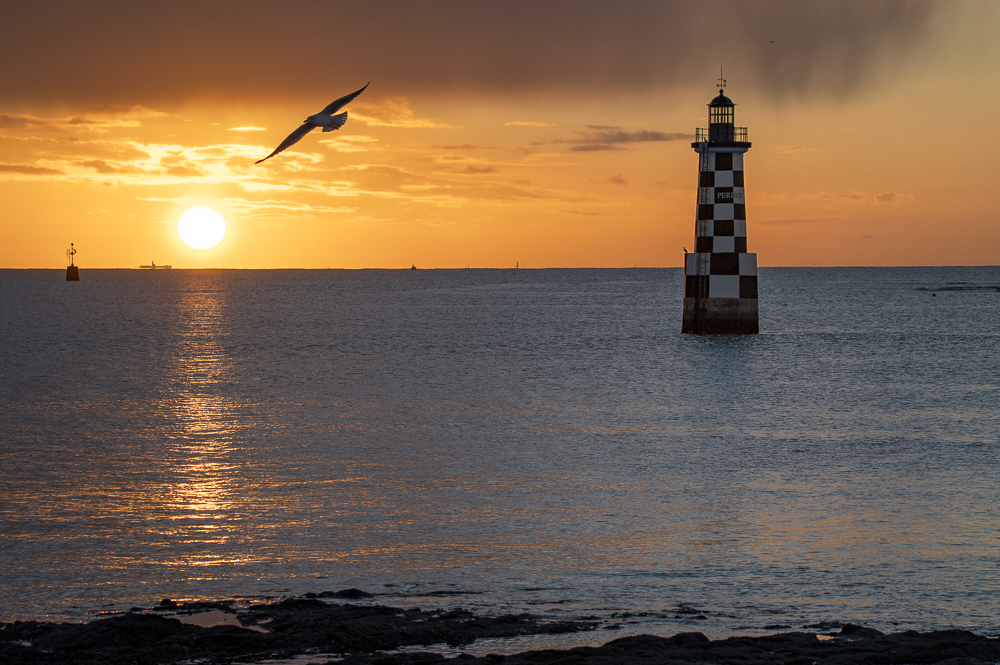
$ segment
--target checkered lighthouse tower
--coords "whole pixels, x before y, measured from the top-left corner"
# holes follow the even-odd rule
[[[699,155],[699,187],[694,252],[685,254],[685,285],[682,332],[702,334],[758,333],[757,254],[747,252],[747,231],[744,186],[744,154],[751,148],[746,127],[734,127],[734,104],[724,93],[725,81],[721,79],[719,95],[709,103],[709,128],[697,128],[696,141],[691,145]]]

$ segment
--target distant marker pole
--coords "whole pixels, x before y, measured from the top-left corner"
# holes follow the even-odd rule
[[[750,334],[759,332],[757,260],[756,253],[747,253],[747,232],[743,157],[750,147],[746,127],[734,127],[734,103],[724,94],[725,80],[720,77],[719,95],[709,103],[709,127],[696,129],[696,141],[691,145],[699,155],[699,189],[696,222],[695,252],[685,252],[685,277],[682,332],[698,334]]]
[[[71,243],[71,247],[65,251],[70,264],[67,266],[66,281],[79,281],[79,272],[78,267],[74,265],[74,257],[77,252],[74,247],[74,243]]]

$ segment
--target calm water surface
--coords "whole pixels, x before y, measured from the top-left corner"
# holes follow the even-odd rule
[[[260,598],[357,587],[381,594],[377,602],[407,606],[460,605],[484,612],[528,611],[554,616],[593,615],[629,630],[669,634],[694,628],[714,637],[829,620],[854,621],[885,629],[959,626],[990,634],[1000,629],[1000,297],[999,268],[763,269],[760,336],[681,336],[679,270],[161,271],[81,270],[81,283],[65,283],[62,271],[0,271],[0,619],[86,619],[96,612],[177,599]]]

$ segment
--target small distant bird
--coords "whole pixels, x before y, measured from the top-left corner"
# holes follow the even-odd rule
[[[322,127],[324,132],[337,130],[345,124],[348,116],[347,112],[336,115],[332,115],[355,99],[369,86],[370,82],[362,88],[335,100],[318,113],[308,117],[300,126],[284,139],[281,143],[270,155],[254,163],[258,164],[281,152],[299,141],[307,134],[317,127]]]

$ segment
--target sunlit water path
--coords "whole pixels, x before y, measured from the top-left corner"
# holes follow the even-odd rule
[[[82,270],[80,283],[64,283],[60,271],[0,271],[0,618],[87,618],[97,611],[151,605],[160,599],[249,598],[357,587],[382,594],[377,601],[408,606],[460,605],[483,611],[596,616],[631,630],[668,633],[695,628],[715,637],[827,620],[849,620],[888,629],[960,626],[988,633],[1000,631],[1000,321],[1000,268],[774,269],[761,271],[761,335],[734,338],[680,335],[681,274],[675,270],[164,271]]]

